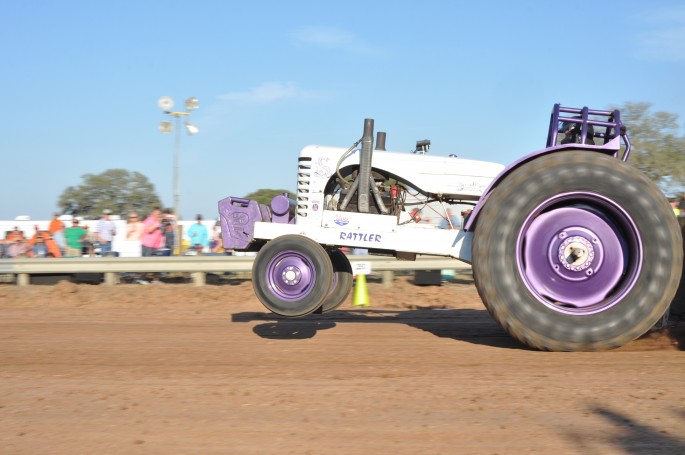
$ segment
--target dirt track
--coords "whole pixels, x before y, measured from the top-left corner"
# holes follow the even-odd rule
[[[596,353],[548,353],[529,350],[511,339],[490,319],[467,276],[439,287],[418,287],[400,278],[390,291],[370,282],[371,308],[358,310],[349,302],[332,314],[287,321],[267,313],[253,295],[249,281],[197,288],[187,284],[96,286],[62,283],[56,286],[0,287],[0,453],[5,454],[424,454],[685,454],[685,341],[658,332],[615,351]]]

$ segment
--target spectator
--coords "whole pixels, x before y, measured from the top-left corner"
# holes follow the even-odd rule
[[[202,224],[202,217],[199,213],[196,217],[196,223],[192,225],[188,230],[188,236],[190,240],[190,249],[197,252],[199,254],[206,249],[209,245],[208,229]]]
[[[78,219],[74,219],[72,222],[72,226],[65,230],[66,250],[66,256],[73,257],[82,257],[84,250],[84,244],[87,239],[88,234],[87,230],[81,227]]]
[[[26,246],[25,239],[21,236],[14,236],[8,242],[6,254],[11,258],[26,257]]]
[[[20,230],[18,226],[15,226],[12,231],[8,231],[6,234],[5,243],[5,255],[10,258],[23,257],[26,255],[26,239],[23,231]]]
[[[458,216],[454,215],[451,209],[447,208],[447,216],[441,219],[439,224],[439,228],[446,229],[461,229],[461,221]]]
[[[140,241],[142,237],[144,230],[144,225],[140,220],[136,212],[131,212],[128,216],[128,221],[126,229],[126,239]]]
[[[29,242],[27,252],[27,256],[31,257],[40,258],[44,258],[48,256],[48,249],[44,238],[42,232],[38,231],[35,235]]]
[[[27,241],[26,253],[28,257],[58,257],[56,258],[62,257],[62,255],[58,245],[50,235],[49,231],[42,231],[38,230],[31,240]]]
[[[85,224],[83,228],[86,232],[86,237],[83,243],[83,247],[82,254],[89,256],[94,256],[95,250],[95,245],[97,241],[97,234],[90,231],[89,225]]]
[[[155,207],[149,216],[143,221],[144,229],[141,239],[142,247],[142,256],[147,257],[156,255],[158,251],[163,245],[163,240],[161,220],[161,211],[159,207]]]
[[[59,218],[59,213],[54,213],[51,221],[49,225],[48,230],[52,238],[58,246],[62,255],[65,253],[65,249],[66,247],[64,235],[65,231],[65,225]]]
[[[213,227],[212,237],[210,241],[210,252],[217,254],[224,252],[223,247],[223,242],[221,232],[221,228],[220,221],[216,221]]]
[[[44,231],[43,236],[46,244],[48,248],[48,257],[56,257],[60,258],[64,256],[59,246],[52,236],[50,235],[49,231]]]
[[[165,209],[161,219],[162,226],[163,244],[159,254],[165,256],[170,256],[174,254],[176,231],[177,226],[175,221],[175,217],[170,209]]]
[[[96,240],[99,243],[101,256],[106,256],[111,253],[112,241],[116,233],[116,227],[113,221],[109,220],[111,212],[108,208],[102,211],[102,215],[95,228]]]
[[[16,225],[13,230],[8,232],[6,236],[6,240],[9,242],[13,242],[14,240],[19,239],[23,241],[27,240],[26,239],[24,232],[19,229]]]
[[[164,244],[164,228],[162,224],[162,213],[159,207],[155,207],[147,218],[143,221],[144,229],[141,239],[142,249],[142,257],[158,256]],[[136,281],[140,284],[148,284],[151,282],[155,284],[161,283],[159,275],[155,274],[148,274]]]

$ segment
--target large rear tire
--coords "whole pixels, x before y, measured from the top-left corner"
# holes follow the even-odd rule
[[[258,253],[253,265],[252,273],[253,285],[255,293],[264,306],[276,314],[289,317],[296,317],[308,315],[322,306],[331,289],[333,277],[333,267],[328,254],[322,246],[307,237],[296,235],[284,235],[268,242]]]
[[[617,159],[594,152],[564,152],[540,157],[522,165],[505,178],[489,196],[477,221],[473,246],[473,267],[476,286],[487,309],[509,334],[533,348],[558,351],[585,351],[609,349],[623,345],[647,332],[668,309],[680,280],[683,258],[680,229],[668,202],[655,184],[633,167]]]

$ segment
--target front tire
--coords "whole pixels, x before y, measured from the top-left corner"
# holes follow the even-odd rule
[[[524,164],[507,176],[490,195],[477,221],[473,247],[473,266],[476,285],[487,309],[509,334],[531,347],[559,351],[589,351],[618,347],[644,334],[660,319],[670,304],[677,288],[682,268],[681,233],[670,206],[656,185],[630,165],[611,157],[591,152],[565,152],[540,157]]]
[[[346,255],[336,248],[329,251],[329,256],[332,263],[334,272],[331,290],[324,302],[322,306],[322,313],[327,313],[332,311],[339,307],[346,299],[352,289],[353,281],[353,274],[351,265]]]
[[[321,245],[306,237],[298,235],[285,235],[271,240],[259,251],[253,265],[252,276],[255,293],[264,306],[276,314],[289,317],[305,316],[313,312],[323,304],[331,289],[333,277],[333,266],[327,252]]]

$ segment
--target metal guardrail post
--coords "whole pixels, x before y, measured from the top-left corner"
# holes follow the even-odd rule
[[[393,284],[394,278],[394,272],[389,270],[385,270],[382,274],[382,283],[384,288],[391,288]]]
[[[204,272],[194,272],[191,274],[193,282],[196,286],[204,286],[206,283],[206,273]]]

